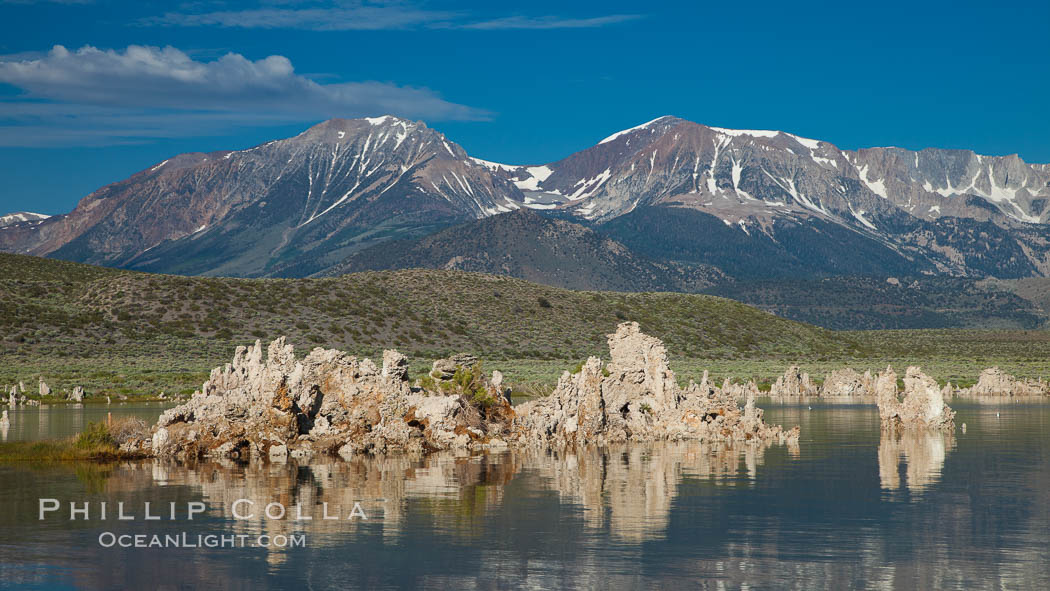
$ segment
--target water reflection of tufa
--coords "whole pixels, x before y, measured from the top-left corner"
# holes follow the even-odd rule
[[[935,484],[939,479],[948,452],[955,448],[955,436],[949,431],[919,430],[910,430],[901,432],[882,431],[878,452],[879,473],[882,489],[897,490],[901,488],[900,463],[905,463],[905,486],[909,491],[920,492]]]
[[[225,519],[232,533],[256,535],[310,533],[312,545],[325,543],[326,536],[350,535],[362,527],[379,527],[383,537],[392,541],[398,537],[407,515],[431,520],[434,526],[452,535],[469,538],[482,535],[482,516],[501,507],[506,485],[519,476],[539,477],[540,486],[556,493],[563,502],[579,506],[586,527],[605,529],[624,541],[637,542],[661,536],[668,525],[671,506],[684,479],[691,478],[721,484],[749,483],[755,480],[769,444],[703,445],[692,442],[666,442],[556,451],[527,450],[494,454],[457,454],[449,452],[418,455],[358,456],[349,461],[306,464],[210,462],[190,466],[161,461],[124,467],[131,478],[114,479],[136,488],[178,485],[198,488],[212,515]],[[287,509],[286,519],[263,518],[265,506],[277,502]],[[240,516],[250,509],[257,515],[249,520],[234,519],[233,503],[246,498],[254,504],[240,506]],[[348,518],[356,502],[366,512],[367,520]],[[323,520],[325,502],[330,515],[339,515],[339,520]],[[313,519],[295,520],[297,511]]]
[[[582,507],[585,524],[593,528],[608,528],[613,535],[627,542],[640,542],[661,536],[668,525],[672,501],[677,495],[680,484],[687,478],[710,481],[716,484],[731,484],[754,481],[770,444],[699,444],[679,441],[658,443],[613,446],[607,449],[577,448],[560,453],[530,452],[525,461],[526,467],[547,477],[548,485],[563,500]],[[796,456],[797,446],[790,446],[789,453]]]

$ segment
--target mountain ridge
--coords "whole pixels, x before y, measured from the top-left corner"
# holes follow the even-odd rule
[[[775,252],[768,269],[783,261],[805,276],[855,272],[900,274],[906,264],[911,274],[1011,278],[1050,276],[1050,165],[1028,164],[1016,156],[982,156],[966,150],[875,148],[842,151],[830,143],[780,131],[732,130],[665,116],[610,135],[593,146],[546,165],[507,165],[476,158],[424,123],[388,116],[324,121],[291,138],[270,141],[245,150],[181,154],[89,194],[68,214],[0,228],[0,250],[141,270],[196,275],[265,276],[321,274],[370,247],[392,240],[418,238],[452,226],[524,208],[545,210],[569,220],[611,229],[607,235],[658,262],[738,267],[733,254]],[[642,208],[662,208],[662,219],[707,220],[689,212],[711,215],[734,234],[716,230],[706,221],[691,229],[681,224],[681,239],[690,244],[690,234],[723,235],[741,248],[720,259],[677,247],[677,260],[622,233],[625,218]],[[661,226],[635,226],[647,235],[661,232]],[[789,246],[803,237],[804,250]]]
[[[455,226],[415,240],[401,240],[381,244],[359,252],[325,273],[331,276],[364,271],[410,268],[449,269],[507,275],[544,284],[579,290],[620,291],[672,291],[694,293],[725,280],[725,276],[712,265],[664,263],[637,254],[622,244],[585,226],[561,219],[546,217],[537,212],[525,208]]]

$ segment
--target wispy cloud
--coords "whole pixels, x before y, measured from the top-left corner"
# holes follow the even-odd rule
[[[292,63],[284,56],[272,56],[254,61],[232,52],[212,61],[198,61],[175,47],[130,46],[123,50],[103,50],[87,45],[73,52],[56,45],[47,55],[32,59],[0,58],[0,81],[21,88],[23,96],[0,103],[0,145],[37,145],[50,142],[59,128],[62,138],[79,135],[94,146],[110,137],[114,143],[132,138],[179,136],[199,132],[194,126],[233,127],[243,125],[276,124],[338,116],[348,117],[389,113],[432,120],[474,120],[488,118],[485,111],[447,101],[428,89],[369,81],[322,84],[295,73]]]
[[[568,18],[551,16],[541,17],[514,16],[498,18],[485,21],[466,23],[461,24],[458,28],[471,29],[556,29],[579,28],[595,28],[624,22],[640,18],[640,15],[630,14],[616,14],[603,16],[586,18]]]
[[[144,18],[140,23],[146,25],[177,26],[214,26],[236,28],[277,29],[299,29],[321,31],[360,30],[392,30],[417,28],[438,23],[448,23],[461,16],[458,12],[436,11],[403,6],[382,6],[361,5],[349,7],[270,8],[193,13],[170,12],[161,16]]]
[[[616,24],[639,18],[640,14],[617,14],[581,17],[512,15],[487,18],[465,10],[435,10],[404,2],[362,2],[338,1],[332,2],[308,2],[306,6],[266,6],[241,10],[224,10],[193,12],[169,12],[159,16],[142,19],[138,24],[150,26],[214,26],[234,28],[291,29],[322,31],[363,30],[458,29],[488,30],[593,28]]]

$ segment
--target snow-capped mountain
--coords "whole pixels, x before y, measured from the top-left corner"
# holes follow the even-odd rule
[[[296,136],[240,151],[183,154],[157,164],[121,182],[107,186],[85,197],[72,213],[47,220],[31,231],[0,233],[0,247],[13,251],[115,266],[196,274],[268,275],[290,266],[319,268],[340,261],[351,252],[391,236],[414,235],[459,221],[478,218],[518,208],[524,197],[516,187],[470,159],[462,148],[422,123],[388,116],[374,118],[325,121]]]
[[[640,205],[672,204],[726,213],[725,219],[732,223],[750,216],[771,217],[790,211],[825,217],[839,217],[872,229],[872,217],[900,212],[925,219],[952,216],[985,220],[997,216],[1021,222],[1046,223],[1050,218],[1050,165],[1027,164],[1015,155],[1003,157],[982,156],[966,150],[872,148],[855,151],[841,150],[829,143],[778,131],[732,130],[702,125],[666,115],[633,128],[617,132],[592,147],[545,166],[517,167],[485,163],[523,189],[563,199],[577,216],[599,221],[622,215]]]
[[[826,142],[777,131],[722,129],[667,116],[613,134],[591,147],[544,166],[512,167],[489,163],[490,169],[515,183],[531,202],[550,203],[576,217],[603,225],[645,207],[668,207],[702,212],[754,239],[778,242],[778,233],[785,225],[834,226],[875,241],[916,262],[916,271],[969,275],[1004,273],[1010,276],[1050,273],[1046,224],[1050,219],[1050,165],[1026,164],[1018,156],[992,157],[963,150],[876,148],[848,151]],[[644,237],[660,227],[633,227]],[[617,236],[630,245],[638,237]]]
[[[948,275],[1014,277],[1050,275],[1050,165],[1028,164],[1016,156],[984,156],[963,150],[876,148],[846,151],[826,142],[777,131],[735,130],[707,126],[667,116],[612,134],[593,146],[550,164],[508,165],[475,158],[424,123],[386,117],[325,121],[296,136],[240,151],[182,154],[86,196],[70,214],[0,227],[0,249],[138,269],[190,274],[257,275],[304,275],[324,272],[353,254],[386,240],[416,238],[452,225],[526,207],[586,223],[650,259],[717,266],[730,275],[928,273]]]
[[[6,215],[0,216],[0,228],[26,223],[35,224],[51,216],[30,212],[17,212]]]

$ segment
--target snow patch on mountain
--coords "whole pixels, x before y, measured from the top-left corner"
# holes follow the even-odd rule
[[[637,126],[622,130],[611,135],[600,141],[599,144],[604,144],[612,141],[622,136],[638,130],[643,129],[663,119],[671,118],[673,116],[665,115],[652,120]]]
[[[775,137],[781,133],[780,131],[766,130],[743,130],[729,129],[717,127],[711,127],[709,128],[721,134],[733,137],[747,136],[758,137],[771,138]]]
[[[856,169],[860,178],[871,191],[884,198],[888,199],[888,194],[883,180],[868,180],[868,165],[864,164]]]
[[[503,172],[511,174],[510,180],[522,191],[537,191],[541,190],[539,185],[553,173],[553,169],[546,165],[535,166],[519,165],[509,165],[471,157],[472,161],[494,172]]]
[[[30,222],[39,222],[49,218],[50,216],[43,214],[28,212],[16,212],[6,215],[0,216],[0,227],[4,227],[19,223]]]
[[[390,121],[399,120],[392,116],[388,115],[377,117],[367,117],[363,119],[373,126],[380,126]]]

